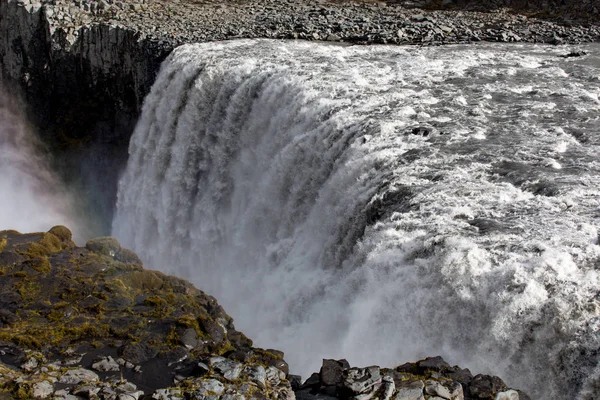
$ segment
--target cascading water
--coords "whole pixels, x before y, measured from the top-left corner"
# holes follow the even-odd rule
[[[13,229],[25,232],[46,231],[55,225],[68,225],[73,231],[75,239],[80,239],[89,235],[74,215],[75,206],[72,195],[52,171],[50,162],[40,142],[27,122],[22,112],[19,101],[4,93],[0,84],[0,229]]]
[[[242,329],[260,345],[283,349],[293,371],[306,373],[317,369],[321,358],[347,358],[354,365],[391,365],[428,355],[442,354],[448,361],[502,376],[511,385],[524,388],[536,398],[594,398],[598,393],[600,366],[600,247],[597,242],[600,207],[600,46],[586,45],[589,55],[581,59],[562,59],[565,48],[485,45],[431,48],[349,47],[267,41],[238,41],[181,46],[164,63],[131,141],[129,163],[120,181],[114,234],[140,254],[148,266],[187,277],[200,288],[216,296]]]

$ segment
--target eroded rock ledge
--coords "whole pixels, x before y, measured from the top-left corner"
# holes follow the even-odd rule
[[[252,341],[234,327],[232,320],[214,298],[193,287],[189,282],[154,271],[145,270],[136,254],[121,247],[114,238],[103,237],[88,241],[85,247],[78,247],[71,239],[71,233],[66,227],[58,226],[45,233],[21,234],[15,231],[0,231],[0,399],[52,398],[57,399],[130,399],[275,400],[370,400],[458,400],[471,399],[528,400],[524,393],[508,388],[500,378],[483,375],[473,376],[468,370],[450,366],[438,356],[388,369],[377,367],[353,368],[344,360],[323,360],[323,367],[303,383],[299,376],[289,374],[289,368],[280,351],[253,347]]]
[[[489,0],[483,1],[449,0],[346,1],[332,0],[249,0],[245,1],[191,0],[0,0],[0,68],[4,85],[24,94],[30,109],[29,113],[55,157],[57,166],[68,182],[79,187],[91,210],[104,222],[103,232],[108,233],[115,198],[118,173],[126,162],[128,142],[139,114],[142,103],[152,84],[161,62],[173,48],[183,43],[244,38],[260,38],[317,40],[363,44],[379,43],[424,45],[486,41],[513,42],[576,43],[599,40],[600,36],[599,18],[600,0],[550,0]]]

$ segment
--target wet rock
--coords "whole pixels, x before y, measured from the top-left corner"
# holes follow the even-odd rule
[[[574,51],[567,54],[561,55],[559,55],[559,57],[566,58],[581,57],[587,55],[588,53],[584,51]]]
[[[425,386],[423,382],[419,380],[407,383],[403,383],[403,385],[397,388],[397,393],[393,400],[424,400],[424,388]]]
[[[429,357],[423,360],[418,362],[417,365],[421,370],[425,371],[429,371],[446,372],[450,370],[451,366],[439,356],[434,357]]]
[[[345,364],[339,361],[335,360],[328,359],[324,359],[322,365],[320,372],[320,381],[322,385],[331,386],[335,386],[342,383],[343,379],[343,373],[344,367],[348,368],[347,361]]]
[[[493,397],[496,393],[504,391],[508,388],[503,381],[499,378],[494,376],[484,375],[479,374],[474,377],[469,386],[469,396],[480,399],[484,399]]]

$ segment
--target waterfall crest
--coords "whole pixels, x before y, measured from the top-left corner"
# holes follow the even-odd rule
[[[598,367],[600,317],[597,219],[600,167],[594,155],[600,150],[600,139],[586,134],[600,127],[599,51],[595,46],[588,49],[594,62],[573,63],[557,58],[557,50],[522,46],[505,47],[479,46],[426,49],[377,47],[362,48],[264,41],[239,41],[180,46],[165,62],[144,108],[130,145],[130,158],[120,184],[113,230],[120,241],[140,254],[147,266],[183,276],[219,299],[241,329],[263,346],[283,349],[293,371],[315,371],[320,358],[347,358],[354,364],[389,364],[439,353],[452,362],[506,377],[509,384],[525,389],[538,398],[557,398],[581,389],[582,400],[597,382],[588,379]]]

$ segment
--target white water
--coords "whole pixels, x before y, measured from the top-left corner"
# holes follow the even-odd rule
[[[354,365],[391,365],[437,354],[474,371],[496,374],[539,399],[597,398],[600,345],[600,248],[598,241],[600,206],[600,49],[596,44],[583,47],[592,54],[576,60],[556,57],[568,48],[487,45],[428,48],[379,47],[346,47],[270,41],[241,41],[181,46],[167,59],[148,98],[130,145],[130,159],[120,185],[113,233],[142,256],[147,266],[190,278],[198,287],[216,296],[236,321],[236,327],[252,337],[257,345],[283,349],[294,373],[317,371],[322,358],[346,358]],[[428,136],[411,134],[416,125],[432,128]]]
[[[75,204],[73,196],[64,186],[52,170],[48,157],[22,112],[23,107],[18,100],[5,94],[0,86],[0,229],[12,229],[25,232],[47,231],[55,225],[66,225],[72,230],[75,238],[81,238],[86,236],[78,220],[74,215]]]

